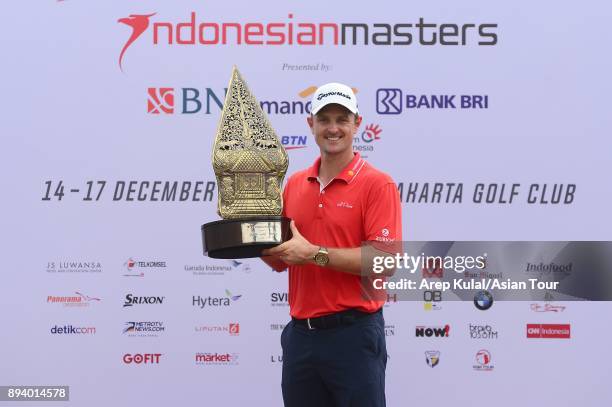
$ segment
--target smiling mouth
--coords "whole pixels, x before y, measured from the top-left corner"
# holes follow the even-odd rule
[[[337,141],[341,139],[343,137],[341,136],[326,136],[325,139],[331,141]]]

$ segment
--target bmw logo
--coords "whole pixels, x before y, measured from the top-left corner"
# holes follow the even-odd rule
[[[491,293],[485,290],[476,293],[473,301],[476,308],[483,311],[489,309],[493,304],[493,297]]]

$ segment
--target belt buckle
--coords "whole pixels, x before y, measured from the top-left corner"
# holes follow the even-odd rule
[[[310,322],[310,318],[307,318],[306,322],[307,322],[308,329],[311,330],[315,330],[314,326],[313,328]]]

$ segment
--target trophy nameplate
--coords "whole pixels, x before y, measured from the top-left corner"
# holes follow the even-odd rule
[[[214,258],[236,258],[259,257],[263,249],[275,246],[291,238],[290,220],[282,215],[282,197],[281,186],[288,167],[288,156],[261,107],[249,90],[236,67],[234,67],[228,88],[213,148],[212,161],[218,187],[218,213],[223,220],[203,224],[201,228],[202,232],[204,254]]]

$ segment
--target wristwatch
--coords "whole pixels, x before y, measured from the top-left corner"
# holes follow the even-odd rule
[[[319,266],[325,266],[329,263],[329,259],[328,252],[327,248],[321,246],[316,254],[315,253],[314,259],[315,263]]]

